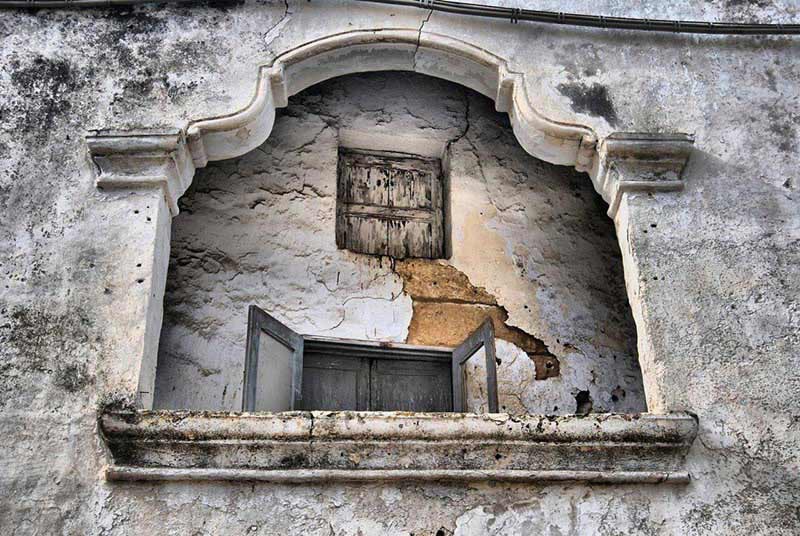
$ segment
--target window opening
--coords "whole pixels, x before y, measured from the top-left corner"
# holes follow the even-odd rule
[[[248,314],[248,335],[246,353],[243,411],[331,410],[442,412],[498,412],[494,335],[491,320],[487,320],[457,348],[426,347],[402,344],[306,336],[298,334],[253,304]],[[467,367],[467,363],[482,350],[485,357],[485,367]]]

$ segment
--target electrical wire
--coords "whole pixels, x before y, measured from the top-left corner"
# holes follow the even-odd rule
[[[362,2],[403,6],[470,16],[506,19],[513,23],[524,21],[572,26],[612,29],[678,33],[731,35],[800,35],[800,24],[770,24],[688,21],[599,16],[483,5],[445,0],[355,0]]]
[[[355,0],[355,1],[417,8],[427,10],[470,16],[506,19],[513,23],[522,21],[570,26],[610,29],[692,34],[739,35],[800,35],[800,24],[774,24],[686,21],[601,16],[503,7],[443,0]],[[152,3],[208,4],[206,2],[193,2],[189,0],[0,0],[0,8],[60,8],[120,7]]]

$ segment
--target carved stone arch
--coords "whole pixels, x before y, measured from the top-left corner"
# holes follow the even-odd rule
[[[160,194],[157,208],[147,205],[129,211],[138,215],[145,209],[153,211],[145,228],[131,224],[128,233],[138,233],[131,242],[139,248],[116,251],[117,280],[128,282],[132,313],[141,317],[126,319],[136,329],[122,330],[115,347],[119,356],[126,356],[110,364],[108,391],[144,408],[151,407],[169,249],[169,223],[178,212],[177,200],[190,186],[195,170],[213,161],[238,157],[260,146],[272,132],[276,108],[287,106],[289,97],[321,81],[353,73],[390,70],[413,71],[461,84],[494,100],[496,109],[509,115],[513,130],[521,146],[534,157],[557,165],[569,165],[588,173],[596,189],[609,204],[609,215],[615,219],[622,248],[628,290],[640,342],[640,361],[647,362],[647,350],[641,346],[647,339],[635,278],[636,267],[626,242],[632,224],[628,212],[616,213],[625,193],[681,189],[681,174],[692,147],[692,138],[683,134],[615,133],[601,141],[589,126],[552,120],[538,110],[526,89],[525,74],[511,71],[506,60],[474,45],[440,34],[421,33],[416,28],[344,32],[312,41],[278,55],[271,63],[260,66],[256,92],[247,106],[230,114],[191,121],[185,130],[168,132],[108,130],[93,132],[87,139],[90,155],[96,167],[98,188],[125,190],[155,199],[154,190]],[[125,271],[126,259],[147,273]],[[119,203],[136,203],[132,196],[124,200],[115,196]],[[148,249],[146,262],[141,262],[143,248]],[[647,390],[648,368],[642,367]],[[647,404],[655,391],[651,387]]]
[[[617,133],[601,141],[590,126],[551,119],[538,109],[526,90],[525,73],[510,71],[506,60],[472,44],[437,33],[421,33],[416,29],[377,29],[339,33],[312,41],[282,53],[268,64],[260,66],[254,96],[244,108],[224,115],[190,121],[185,131],[171,134],[100,131],[86,139],[99,170],[98,184],[111,188],[129,188],[142,184],[142,175],[150,175],[150,182],[156,182],[149,169],[132,178],[127,161],[135,154],[150,156],[155,146],[174,155],[174,172],[160,179],[171,212],[177,215],[177,200],[189,186],[195,169],[205,167],[209,162],[241,156],[261,145],[272,132],[276,109],[287,106],[289,97],[324,80],[355,73],[396,70],[411,71],[451,81],[472,89],[492,99],[498,111],[508,113],[513,131],[521,146],[532,156],[553,164],[572,166],[589,174],[597,191],[610,204],[609,215],[613,217],[623,191],[674,190],[682,187],[679,176],[693,143],[689,136]],[[670,172],[651,179],[631,181],[620,180],[611,160],[620,159],[653,162]],[[125,154],[125,165],[120,166],[115,154]],[[176,153],[188,149],[189,155]]]
[[[195,166],[204,167],[207,162],[241,156],[263,143],[269,135],[275,118],[275,108],[287,107],[289,97],[319,82],[352,73],[395,70],[416,72],[451,81],[472,89],[492,99],[498,111],[508,113],[516,136],[523,148],[533,156],[553,164],[574,166],[581,171],[592,170],[597,137],[588,126],[559,122],[548,118],[536,109],[526,91],[523,74],[510,71],[505,60],[471,44],[439,34],[427,33],[421,36],[416,29],[389,30],[357,31],[339,34],[313,41],[280,55],[272,63],[260,67],[255,95],[246,107],[229,115],[195,121],[188,126],[188,140]]]

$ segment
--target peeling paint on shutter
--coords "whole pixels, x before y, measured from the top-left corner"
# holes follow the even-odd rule
[[[444,257],[443,200],[443,182],[440,159],[341,149],[338,161],[336,238],[338,247],[361,253],[390,256],[399,259],[408,257],[439,258]]]

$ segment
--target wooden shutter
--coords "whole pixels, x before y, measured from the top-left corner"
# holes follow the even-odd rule
[[[362,357],[355,357],[326,354],[307,349],[303,364],[303,397],[297,409],[307,410],[354,411],[370,410],[369,403],[369,360]]]
[[[467,396],[466,387],[466,365],[470,358],[476,354],[483,347],[485,351],[486,373],[485,381],[489,413],[498,413],[498,403],[494,332],[491,320],[487,319],[484,323],[469,336],[463,343],[452,351],[452,374],[453,412],[467,412],[466,401]]]
[[[407,257],[440,258],[444,256],[443,199],[443,182],[440,160],[387,153],[372,153],[343,149],[339,155],[337,187],[337,213],[336,238],[338,247],[361,253],[391,256],[398,259]]]
[[[448,362],[406,360],[402,359],[376,359],[371,362],[370,381],[370,409],[376,411],[448,412],[452,410],[451,380]]]
[[[255,305],[249,307],[244,382],[243,411],[286,411],[293,410],[301,398],[301,388],[303,364],[303,350],[304,342],[302,337]]]
[[[303,396],[300,408],[310,410],[350,410],[447,412],[452,410],[451,349],[426,347],[374,341],[361,341],[311,336],[306,336],[304,349]]]

